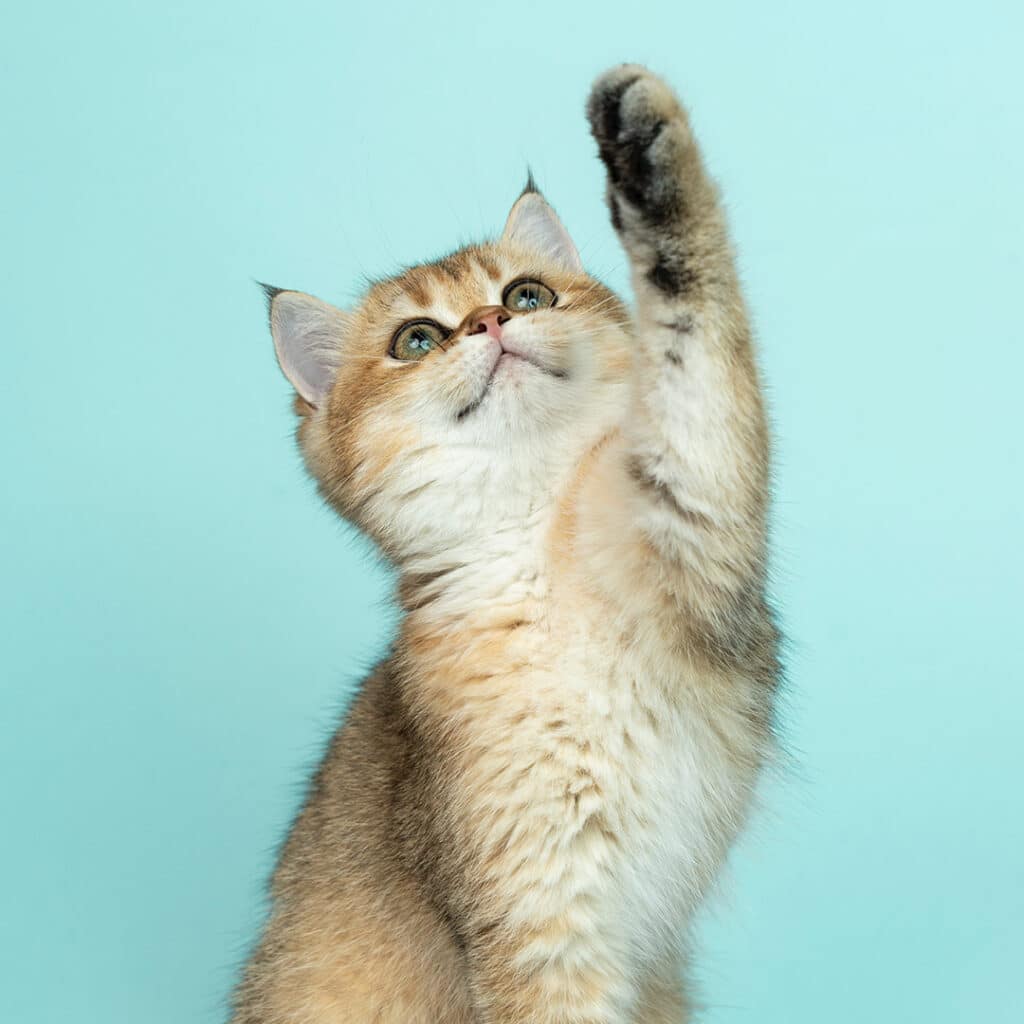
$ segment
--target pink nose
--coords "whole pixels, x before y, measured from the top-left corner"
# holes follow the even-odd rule
[[[497,306],[486,306],[475,310],[468,319],[466,334],[486,334],[499,341],[502,336],[502,325],[508,322],[510,317],[503,307]]]

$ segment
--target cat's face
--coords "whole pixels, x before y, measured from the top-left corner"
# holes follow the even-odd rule
[[[356,311],[346,314],[299,292],[277,292],[272,297],[271,318],[279,360],[298,391],[302,451],[326,498],[375,537],[394,558],[422,543],[444,545],[476,528],[490,529],[505,517],[532,514],[572,472],[577,461],[619,419],[630,357],[624,308],[611,292],[583,272],[576,251],[553,211],[537,193],[527,192],[514,207],[503,237],[495,243],[471,247],[374,285]]]

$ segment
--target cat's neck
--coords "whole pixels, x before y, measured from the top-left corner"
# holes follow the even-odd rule
[[[431,499],[431,532],[423,531],[424,543],[394,559],[399,573],[399,602],[413,627],[438,632],[504,617],[503,609],[515,609],[526,620],[543,616],[542,607],[549,599],[555,566],[571,555],[578,493],[583,479],[592,471],[595,456],[614,432],[607,433],[584,455],[544,479],[525,470],[498,478],[491,474],[487,489],[479,488],[469,502],[470,488],[454,499],[458,503],[444,510],[434,495]]]
[[[495,608],[533,605],[543,600],[547,592],[546,538],[550,528],[552,510],[549,503],[501,516],[483,529],[479,524],[467,524],[465,535],[457,542],[432,551],[414,552],[403,559],[399,567],[399,598],[402,607],[416,623],[426,626],[471,621],[492,616]]]
[[[536,632],[549,622],[550,574],[545,553],[545,539],[549,517],[543,509],[530,518],[503,520],[485,534],[474,532],[462,545],[409,561],[400,577],[399,594],[404,614],[396,647],[406,699],[431,716],[451,723],[465,722],[487,712],[491,695],[528,667],[537,670]]]

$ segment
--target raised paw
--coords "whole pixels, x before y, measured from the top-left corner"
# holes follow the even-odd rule
[[[622,230],[622,213],[618,198],[625,199],[651,228],[673,220],[682,212],[689,158],[695,151],[686,113],[673,92],[662,80],[639,65],[622,65],[606,72],[597,79],[591,91],[587,107],[588,118],[609,176],[609,200],[616,229]]]

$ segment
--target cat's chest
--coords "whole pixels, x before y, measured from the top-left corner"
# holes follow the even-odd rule
[[[576,915],[584,905],[593,916],[623,921],[631,947],[654,954],[698,901],[742,815],[752,779],[749,764],[734,750],[736,709],[713,705],[690,667],[660,651],[648,651],[592,633],[582,643],[569,642],[536,654],[509,696],[510,717],[492,739],[489,755],[499,785],[486,796],[497,821],[515,830],[518,861],[512,883],[522,889],[531,912]],[[545,904],[533,906],[530,892],[543,892]]]

